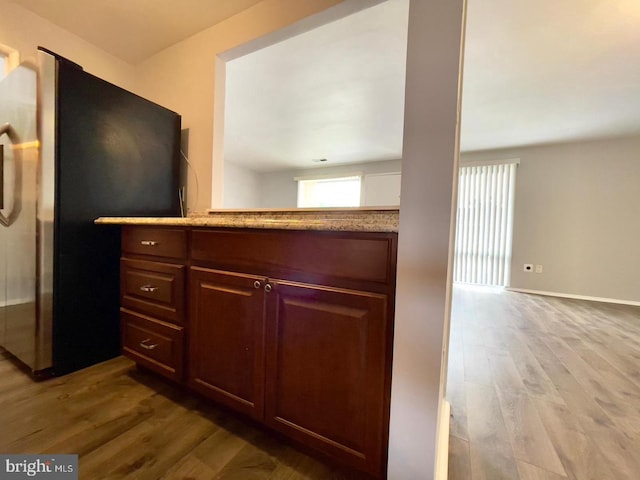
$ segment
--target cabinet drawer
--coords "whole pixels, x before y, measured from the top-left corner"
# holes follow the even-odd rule
[[[194,261],[204,262],[216,268],[247,273],[259,272],[267,276],[318,284],[351,287],[358,286],[375,292],[393,283],[395,260],[396,234],[329,232],[237,230],[192,230],[192,257]]]
[[[187,234],[185,230],[181,229],[167,228],[136,227],[127,226],[122,228],[122,252],[126,253],[178,259],[182,259],[186,258],[187,250]]]
[[[183,328],[168,324],[122,308],[121,313],[122,343],[123,353],[142,365],[147,367],[171,379],[180,381],[182,377],[183,357]]]
[[[185,266],[138,260],[122,259],[120,272],[121,306],[177,323],[183,323],[184,313],[184,297],[185,279]]]

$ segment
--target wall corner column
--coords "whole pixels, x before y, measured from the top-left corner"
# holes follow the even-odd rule
[[[402,194],[400,218],[394,347],[389,448],[388,479],[437,479],[436,472],[439,424],[449,421],[441,416],[444,409],[444,378],[446,374],[446,345],[450,312],[451,280],[449,272],[455,186],[457,175],[460,77],[465,0],[412,0],[410,6],[408,40],[403,157]]]

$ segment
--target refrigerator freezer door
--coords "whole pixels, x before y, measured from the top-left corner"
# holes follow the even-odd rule
[[[23,65],[16,68],[0,82],[0,145],[2,145],[3,199],[0,211],[0,308],[0,321],[3,332],[0,336],[2,346],[32,369],[36,366],[36,231],[36,175],[38,155],[36,120],[37,75],[33,68]]]

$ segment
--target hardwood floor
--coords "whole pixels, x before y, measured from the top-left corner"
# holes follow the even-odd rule
[[[359,476],[327,465],[302,453],[276,437],[192,394],[186,393],[155,375],[136,368],[130,360],[120,357],[69,375],[34,383],[6,354],[0,353],[0,453],[78,453],[80,479],[191,479],[195,480],[216,479],[240,480],[263,479],[353,479]]]
[[[454,288],[449,365],[448,396],[452,409],[450,435],[449,480],[561,480],[635,480],[640,478],[640,330],[640,308],[461,286]]]
[[[449,480],[637,480],[640,468],[640,308],[479,289],[455,287],[449,365],[448,397],[452,406],[449,466]],[[137,369],[131,361],[121,357],[60,378],[35,383],[0,352],[0,453],[79,453],[81,479],[323,479],[355,479],[354,474],[327,465],[294,449],[291,445],[196,396],[184,392],[152,374]]]

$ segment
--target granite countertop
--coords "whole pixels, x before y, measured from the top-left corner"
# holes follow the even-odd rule
[[[397,208],[381,208],[304,209],[284,210],[269,209],[253,210],[210,210],[206,212],[191,214],[185,218],[177,217],[100,217],[94,222],[98,224],[139,225],[207,227],[255,228],[272,229],[301,230],[350,231],[381,232],[398,232],[399,212]]]

